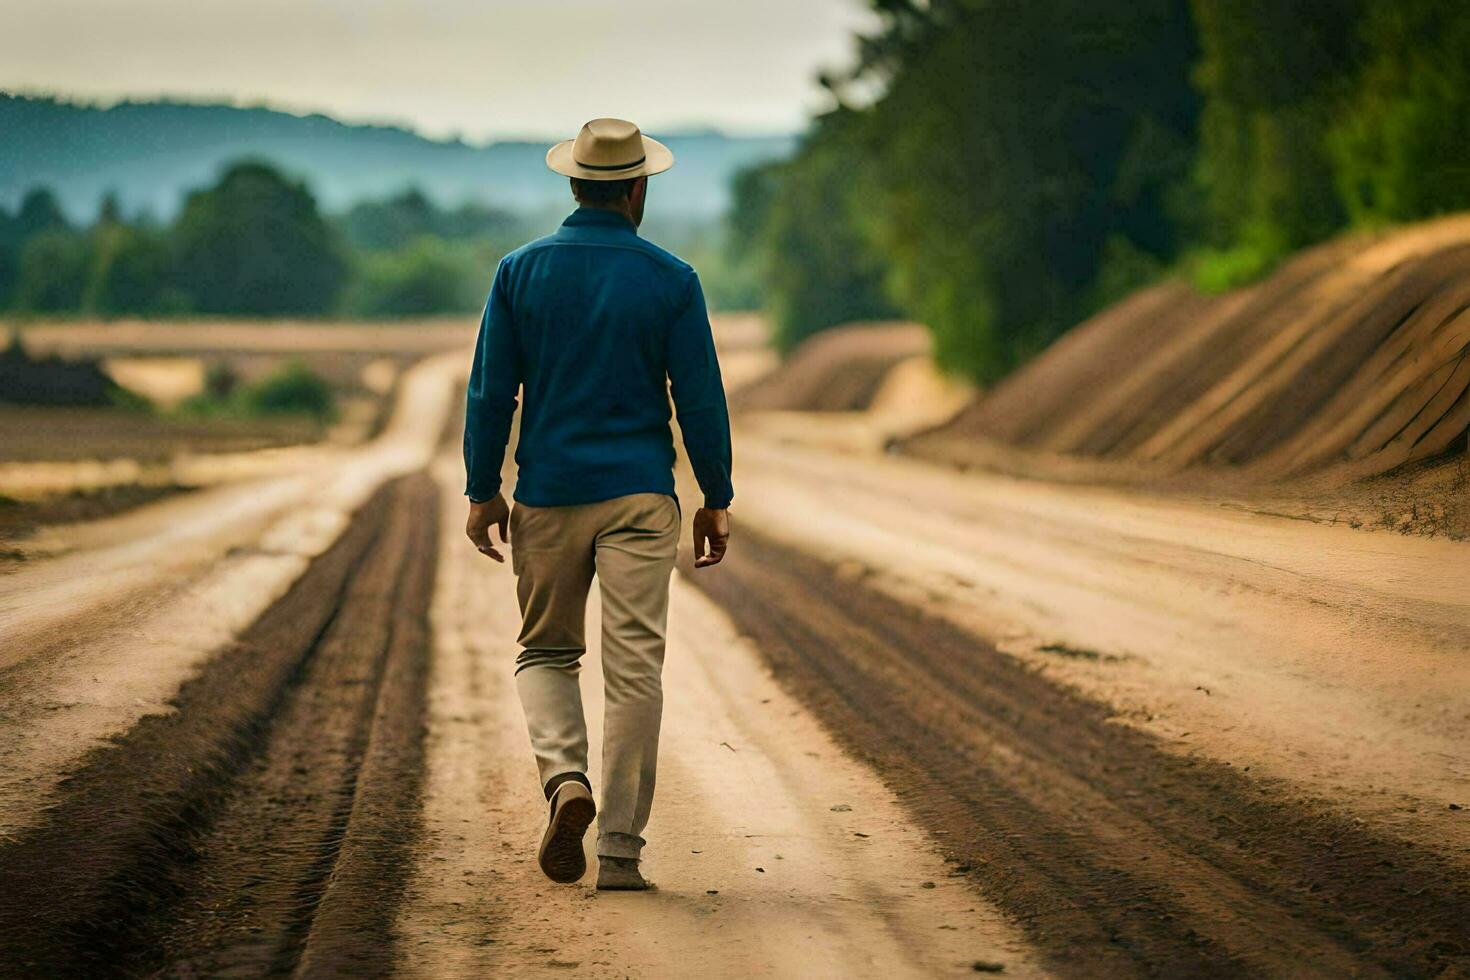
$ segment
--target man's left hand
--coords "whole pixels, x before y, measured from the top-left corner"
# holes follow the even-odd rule
[[[509,543],[509,507],[502,493],[485,502],[470,501],[466,532],[469,539],[481,553],[499,562],[504,562],[505,558],[492,542],[489,531],[490,525],[498,525],[500,538],[503,545]]]
[[[715,565],[721,562],[726,552],[730,533],[729,513],[727,509],[698,508],[693,519],[694,568],[703,568]]]

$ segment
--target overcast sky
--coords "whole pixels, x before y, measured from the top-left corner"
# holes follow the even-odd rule
[[[853,31],[869,23],[863,0],[262,0],[7,0],[0,33],[0,90],[51,93],[102,100],[165,95],[324,112],[350,120],[405,123],[435,137],[461,133],[468,138],[570,136],[584,119],[607,114],[631,118],[650,131],[706,123],[739,132],[791,131],[825,101],[813,78],[819,68],[848,62]]]

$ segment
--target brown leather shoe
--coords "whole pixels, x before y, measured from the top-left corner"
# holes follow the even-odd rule
[[[586,873],[586,861],[582,843],[584,834],[597,813],[591,790],[578,781],[567,781],[558,786],[550,803],[550,818],[538,852],[538,864],[549,879],[558,883],[574,883]]]
[[[598,890],[621,891],[634,891],[651,890],[657,887],[640,873],[638,859],[603,856],[599,856],[599,874],[596,886]]]

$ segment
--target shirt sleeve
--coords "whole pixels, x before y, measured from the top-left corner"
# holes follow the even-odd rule
[[[521,361],[507,290],[507,266],[503,261],[498,269],[483,315],[467,389],[464,435],[464,455],[467,480],[465,493],[473,501],[489,500],[500,491],[502,465],[521,382]]]
[[[686,452],[708,508],[727,508],[734,497],[731,476],[731,441],[727,406],[704,296],[697,276],[691,275],[689,294],[670,328],[667,359],[672,395]]]

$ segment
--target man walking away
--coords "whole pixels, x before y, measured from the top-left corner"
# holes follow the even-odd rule
[[[640,890],[650,887],[638,868],[655,785],[670,574],[675,562],[680,512],[674,493],[670,390],[688,457],[705,499],[692,520],[696,569],[720,563],[729,533],[731,451],[727,409],[702,289],[692,267],[638,236],[650,177],[673,166],[673,153],[626,120],[595,119],[547,154],[548,167],[569,178],[578,206],[555,233],[522,247],[501,261],[486,305],[469,383],[464,446],[469,501],[468,537],[489,558],[504,560],[489,536],[491,524],[510,545],[522,621],[515,677],[551,816],[537,856],[542,869],[554,882],[577,882],[587,871],[581,840],[594,815],[598,818],[599,889]],[[587,771],[588,742],[578,677],[583,652],[586,601],[594,572],[600,582],[605,708],[602,810],[595,808]],[[524,392],[513,512],[500,494],[500,472],[519,390]]]

